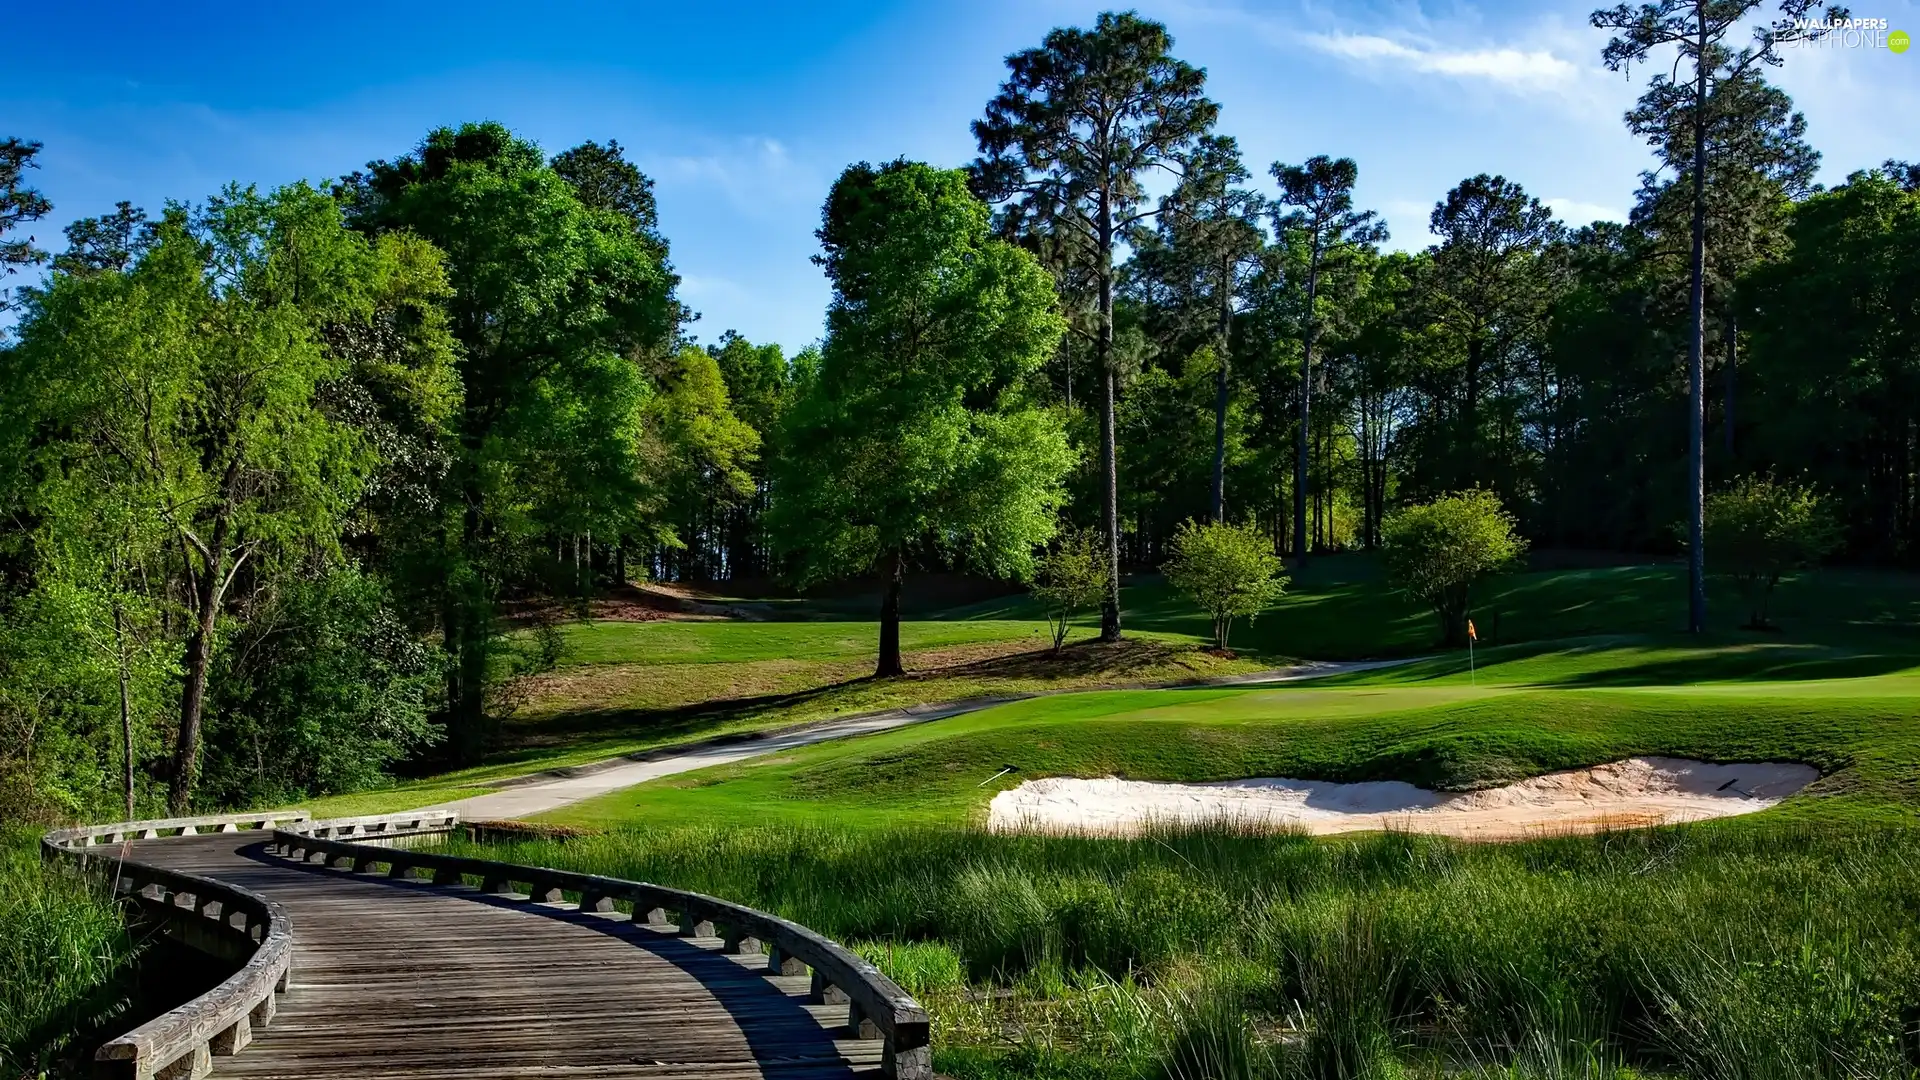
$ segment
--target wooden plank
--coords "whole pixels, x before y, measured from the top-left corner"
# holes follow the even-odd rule
[[[284,906],[296,929],[293,960],[300,978],[276,1004],[272,1026],[252,1025],[250,1045],[239,1056],[214,1058],[216,1076],[325,1080],[377,1076],[419,1080],[522,1077],[534,1072],[582,1080],[746,1080],[822,1080],[881,1073],[882,1046],[844,1037],[845,1008],[824,1014],[806,1002],[807,976],[764,976],[768,957],[726,955],[718,938],[685,939],[664,926],[620,912],[582,911],[573,903],[532,904],[463,887],[386,877],[384,863],[364,874],[242,853],[247,837],[212,835],[138,843],[138,857],[257,892]],[[562,883],[520,881],[549,891]]]

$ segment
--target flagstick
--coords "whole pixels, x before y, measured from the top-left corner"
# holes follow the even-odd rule
[[[1477,673],[1474,662],[1474,650],[1475,636],[1470,630],[1469,639],[1470,669],[1470,680],[1472,686],[1477,687]]]

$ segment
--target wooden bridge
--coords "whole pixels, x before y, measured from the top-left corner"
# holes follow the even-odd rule
[[[187,944],[233,960],[238,970],[219,987],[101,1047],[96,1060],[117,1075],[192,1080],[207,1075],[271,1078],[502,1078],[513,1077],[821,1080],[865,1075],[914,1080],[931,1077],[928,1019],[920,1005],[870,964],[805,927],[721,899],[644,883],[441,854],[432,842],[459,827],[453,813],[430,812],[317,822],[301,814],[202,817],[57,830],[42,843],[49,858],[71,861],[104,878]]]

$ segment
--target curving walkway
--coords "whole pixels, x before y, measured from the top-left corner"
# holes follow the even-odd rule
[[[321,1080],[543,1077],[817,1080],[861,1076],[929,1080],[931,1051],[926,1010],[873,965],[806,927],[726,900],[662,886],[451,854],[434,842],[459,826],[450,812],[310,821],[302,813],[122,823],[54,830],[43,839],[43,853],[99,878],[170,935],[237,965],[223,984],[101,1046],[95,1058],[103,1075],[194,1080],[207,1075]]]
[[[1314,662],[1256,673],[1165,683],[1030,692],[869,712],[780,731],[671,746],[628,757],[502,781],[500,790],[426,808],[457,811],[465,820],[510,819],[533,815],[666,776],[788,750],[820,742],[875,733],[961,715],[1020,700],[1117,689],[1181,689],[1258,686],[1314,679],[1411,663],[1420,658],[1346,662]]]
[[[614,1078],[844,1078],[880,1064],[877,1046],[844,1037],[845,1006],[808,1005],[806,975],[765,977],[765,957],[725,955],[718,938],[687,938],[614,914],[581,913],[570,903],[530,905],[459,889],[297,863],[267,853],[257,833],[136,841],[132,858],[248,888],[282,904],[296,929],[292,977],[272,1025],[255,1032],[245,1053],[218,1059],[217,1076],[276,1078],[498,1078],[530,1076]]]

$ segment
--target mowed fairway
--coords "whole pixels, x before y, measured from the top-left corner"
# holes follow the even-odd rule
[[[1765,641],[1701,646],[1682,641],[1608,638],[1495,648],[1470,675],[1464,657],[1448,657],[1306,685],[1271,688],[1094,692],[1020,702],[957,718],[662,780],[556,811],[547,818],[575,825],[616,826],[629,821],[830,821],[855,826],[912,822],[977,823],[993,793],[1024,778],[1070,776],[1196,781],[1272,776],[1345,781],[1394,779],[1452,791],[1489,786],[1545,772],[1650,754],[1724,761],[1798,761],[1817,766],[1824,778],[1773,815],[1895,818],[1911,813],[1920,791],[1920,659],[1897,651]],[[1687,685],[1664,681],[1685,672]]]

